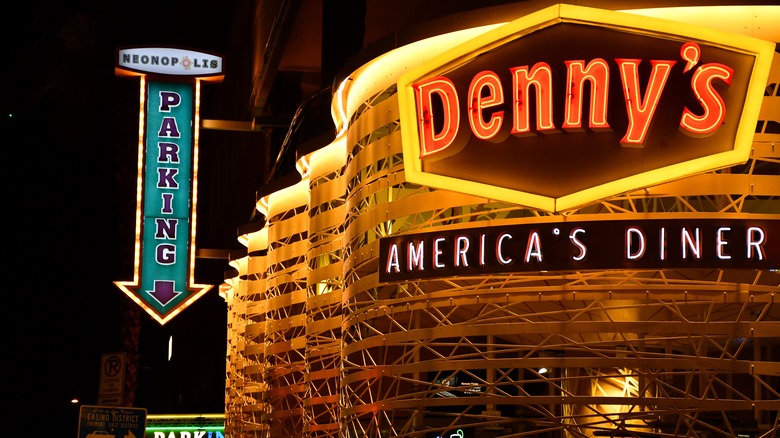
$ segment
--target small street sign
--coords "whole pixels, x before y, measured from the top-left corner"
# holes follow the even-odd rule
[[[124,390],[126,361],[126,354],[122,352],[102,354],[100,372],[98,404],[102,406],[120,406],[122,402]]]
[[[140,408],[135,408],[100,406],[89,406],[85,405],[80,407],[80,412],[78,438],[142,438],[145,436],[146,421],[146,409]]]

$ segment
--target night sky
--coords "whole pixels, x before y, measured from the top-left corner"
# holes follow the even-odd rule
[[[5,384],[2,390],[11,413],[4,434],[24,432],[23,436],[76,437],[79,408],[69,403],[76,396],[85,404],[96,404],[101,354],[122,351],[125,320],[136,318],[141,323],[139,384],[134,406],[147,408],[149,414],[188,413],[221,413],[224,409],[226,305],[217,292],[223,273],[230,268],[225,260],[205,260],[196,267],[196,282],[214,284],[214,288],[163,327],[122,293],[112,282],[132,280],[137,135],[138,81],[114,76],[114,52],[119,46],[172,45],[219,53],[228,51],[229,12],[202,1],[163,1],[115,2],[93,0],[78,2],[26,2],[16,14],[3,13],[4,55],[2,94],[3,260],[6,298],[3,326]],[[210,248],[236,249],[234,225],[228,222],[224,236],[203,236]],[[168,361],[168,339],[173,336],[173,357]],[[248,220],[252,202],[241,206]]]

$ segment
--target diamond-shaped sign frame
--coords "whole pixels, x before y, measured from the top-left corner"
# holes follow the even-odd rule
[[[625,13],[579,6],[559,4],[528,15],[491,30],[428,60],[402,76],[397,82],[406,180],[418,184],[465,193],[552,212],[572,210],[609,197],[682,178],[743,163],[749,158],[755,128],[774,51],[774,44],[754,38],[676,22]],[[532,37],[539,32],[562,24],[574,24],[613,31],[618,36],[635,36],[667,42],[672,41],[681,47],[688,42],[700,43],[706,49],[728,52],[747,59],[752,68],[740,72],[744,79],[744,100],[740,94],[739,108],[727,108],[738,115],[730,129],[725,145],[704,155],[668,159],[656,168],[637,167],[636,172],[619,174],[612,179],[599,181],[587,187],[575,187],[568,192],[548,194],[542,190],[525,188],[525,182],[504,183],[499,173],[483,178],[479,175],[493,174],[493,168],[486,167],[476,173],[459,172],[470,165],[468,160],[451,167],[444,159],[438,165],[438,170],[421,158],[420,121],[414,87],[425,79],[449,75],[472,64],[484,66],[491,55],[519,39]],[[548,158],[547,168],[543,163],[527,163],[530,169],[538,169],[542,172],[553,172],[549,164],[555,158]],[[518,154],[499,158],[505,162],[527,158]],[[655,55],[646,51],[641,58],[647,62]],[[484,145],[473,157],[487,155]],[[617,162],[612,167],[628,167]],[[613,147],[619,151],[622,147],[616,143]]]

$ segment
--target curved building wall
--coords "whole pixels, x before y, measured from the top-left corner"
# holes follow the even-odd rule
[[[684,268],[506,272],[380,282],[380,239],[390,236],[497,226],[545,225],[573,221],[780,218],[780,62],[775,55],[748,163],[624,193],[559,214],[492,200],[489,192],[478,196],[411,183],[406,180],[397,78],[444,50],[492,28],[488,26],[429,39],[390,51],[354,72],[334,94],[334,118],[339,135],[336,141],[299,159],[301,181],[263,197],[257,207],[268,218],[264,229],[247,234],[248,258],[235,261],[238,275],[222,285],[229,298],[229,322],[226,427],[234,437],[487,437],[510,436],[561,437],[628,436],[774,436],[780,432],[780,310],[775,302],[780,291],[780,273],[769,269],[710,269]]]
[[[344,177],[344,141],[338,141],[310,156],[311,167],[307,170],[311,199],[318,201],[310,206],[310,216],[306,316],[306,372],[308,376],[304,403],[304,435],[310,437],[338,436],[341,414],[340,380],[342,359],[341,355],[342,347],[341,339],[343,278],[344,198],[346,181]]]

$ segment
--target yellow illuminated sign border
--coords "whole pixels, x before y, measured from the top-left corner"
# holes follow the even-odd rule
[[[724,33],[710,29],[659,19],[606,10],[564,4],[560,4],[533,13],[471,39],[405,73],[398,81],[398,94],[406,181],[418,184],[480,196],[553,212],[571,210],[608,197],[701,173],[744,163],[749,158],[752,142],[775,47],[773,43],[741,35]],[[557,198],[426,172],[422,170],[419,135],[413,83],[453,70],[484,53],[543,28],[566,22],[582,24],[647,35],[653,37],[683,39],[706,42],[736,52],[754,56],[755,60],[732,150],[678,163],[616,180]]]

